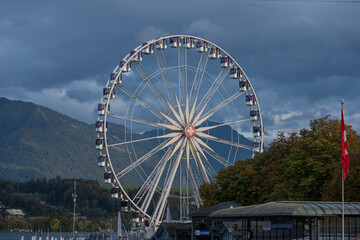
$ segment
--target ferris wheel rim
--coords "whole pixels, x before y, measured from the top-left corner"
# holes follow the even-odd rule
[[[202,41],[208,44],[217,48],[233,61],[234,64],[242,71],[243,75],[249,84],[251,89],[251,91],[255,98],[257,110],[259,111],[259,120],[262,132],[263,132],[263,124],[262,115],[259,102],[254,89],[248,77],[245,72],[235,59],[223,49],[219,46],[205,39],[190,35],[169,35],[171,36],[166,36],[154,39],[147,42],[137,47],[133,50],[133,54],[128,53],[122,60],[125,61],[124,66],[120,69],[119,65],[116,66],[112,73],[117,72],[117,76],[118,75],[122,74],[125,67],[131,60],[133,56],[134,56],[150,45],[153,44],[161,40],[168,39],[175,37],[180,37],[181,39],[186,38],[192,38],[198,41]],[[143,213],[146,217],[151,218],[149,214],[141,209],[129,196],[124,189],[118,177],[116,177],[116,181],[118,186],[122,191],[127,199],[136,207],[138,211]],[[113,165],[111,161],[107,139],[107,134],[105,130],[104,137],[106,153],[109,159],[109,167],[114,174],[116,176],[116,172]],[[261,138],[260,152],[262,152],[264,143],[263,139],[264,135],[262,133]],[[104,121],[106,125],[107,122],[107,118],[109,114],[105,110]],[[110,97],[106,101],[106,110],[110,103]],[[110,86],[112,92],[115,87],[115,83]],[[109,87],[110,85],[109,80],[105,87]],[[105,102],[103,96],[101,99],[101,103]],[[98,121],[100,118],[98,116]]]

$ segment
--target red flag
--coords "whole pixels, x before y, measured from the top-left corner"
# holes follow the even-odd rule
[[[343,179],[345,179],[348,174],[349,157],[348,152],[347,140],[343,114],[343,108],[341,111],[341,156],[343,175]]]

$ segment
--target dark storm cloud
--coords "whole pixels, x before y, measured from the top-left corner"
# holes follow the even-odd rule
[[[345,98],[349,118],[359,130],[360,125],[356,125],[356,119],[360,119],[358,104],[359,98],[357,93],[360,88],[360,29],[358,25],[360,19],[359,4],[322,2],[230,1],[187,1],[177,4],[166,1],[120,1],[116,0],[102,1],[89,0],[73,1],[7,1],[1,1],[0,17],[0,92],[5,96],[33,101],[47,105],[43,97],[54,96],[49,106],[66,113],[68,106],[82,108],[83,104],[91,102],[94,108],[109,74],[120,60],[132,49],[143,42],[166,34],[191,34],[205,38],[221,46],[235,58],[249,76],[259,98],[264,117],[266,128],[271,136],[278,129],[291,129],[306,125],[312,119],[337,111],[337,100],[341,97]],[[89,114],[82,118],[79,113],[80,119],[93,122]],[[334,111],[328,107],[333,104]],[[71,114],[77,111],[73,108]]]

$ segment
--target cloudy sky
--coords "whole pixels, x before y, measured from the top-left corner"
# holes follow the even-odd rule
[[[339,98],[345,100],[345,121],[360,132],[360,3],[349,1],[301,1],[287,0],[273,1],[241,0],[157,1],[142,0],[134,1],[110,0],[45,1],[31,0],[2,0],[0,4],[0,96],[34,102],[51,108],[80,120],[92,123],[96,120],[95,110],[109,73],[129,51],[145,41],[170,34],[189,34],[199,36],[219,45],[235,58],[248,75],[258,96],[263,114],[267,144],[271,141],[279,130],[294,130],[308,126],[310,120],[330,114],[335,118],[339,118],[340,110]]]

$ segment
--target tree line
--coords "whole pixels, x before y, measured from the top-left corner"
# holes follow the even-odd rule
[[[214,182],[203,184],[200,188],[200,193],[203,200],[203,208],[225,201],[232,201],[244,205],[258,204],[273,201],[341,201],[341,177],[342,170],[340,156],[341,145],[340,140],[340,121],[331,119],[328,116],[311,121],[309,128],[305,128],[298,131],[286,132],[278,132],[276,139],[269,145],[269,149],[251,159],[243,161],[238,161],[232,166],[220,170]],[[346,128],[350,160],[349,173],[345,181],[345,201],[360,201],[360,138],[357,132],[348,124]]]
[[[73,186],[75,180],[77,183],[77,206],[76,210],[77,224],[76,229],[79,231],[97,231],[106,229],[115,228],[116,222],[117,211],[121,210],[121,204],[120,199],[111,199],[110,189],[100,185],[96,180],[75,179],[62,179],[59,177],[52,179],[31,179],[26,182],[18,182],[6,180],[0,180],[0,203],[8,208],[18,208],[24,211],[27,217],[23,218],[11,217],[4,208],[0,210],[0,230],[19,228],[34,230],[39,229],[57,231],[72,231],[72,220],[73,200],[72,195],[74,191]],[[131,218],[130,214],[122,213],[123,222],[131,224]]]

